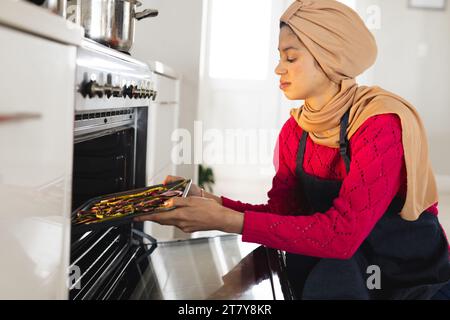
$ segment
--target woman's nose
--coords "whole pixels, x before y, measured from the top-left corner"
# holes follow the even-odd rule
[[[283,68],[282,68],[280,63],[279,62],[275,69],[275,73],[278,75],[282,75],[286,73],[286,70]]]

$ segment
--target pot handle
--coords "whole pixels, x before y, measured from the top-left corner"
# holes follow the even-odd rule
[[[149,17],[154,17],[158,15],[158,10],[152,9],[145,9],[144,11],[135,13],[134,16],[137,20],[140,20]]]

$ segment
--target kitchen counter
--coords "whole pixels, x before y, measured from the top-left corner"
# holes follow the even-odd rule
[[[2,0],[0,3],[0,25],[2,25],[30,33],[62,43],[79,46],[84,36],[84,30],[82,27],[31,3],[14,0]]]
[[[175,79],[181,79],[181,75],[172,68],[170,66],[166,65],[159,61],[148,61],[147,63],[151,71],[155,72],[155,73],[169,77]]]
[[[242,243],[240,235],[224,235],[220,236],[159,243],[149,258],[150,264],[141,274],[141,282],[130,299],[165,299],[174,300],[207,299],[234,300],[240,299],[253,300],[270,300],[291,299],[291,294],[283,270],[279,252],[256,244]]]

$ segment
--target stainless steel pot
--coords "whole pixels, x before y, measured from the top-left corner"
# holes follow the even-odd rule
[[[65,18],[66,18],[66,14],[67,0],[28,0],[28,1],[43,7],[52,12]]]
[[[140,20],[149,17],[153,17],[158,15],[158,11],[153,9],[147,9],[141,12],[136,12],[136,8],[142,4],[135,0],[79,0],[80,8],[80,24],[85,28],[85,36],[93,40],[111,47],[118,50],[127,52],[131,49],[134,39],[135,19]]]

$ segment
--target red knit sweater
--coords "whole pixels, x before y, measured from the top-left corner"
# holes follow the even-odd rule
[[[349,174],[347,175],[344,162],[337,149],[315,144],[308,136],[306,144],[303,167],[306,173],[317,177],[343,181],[339,196],[333,200],[333,205],[328,211],[307,216],[294,216],[293,213],[301,214],[301,195],[298,191],[298,181],[295,173],[297,153],[302,130],[292,116],[284,125],[277,140],[278,157],[274,157],[276,172],[271,189],[268,193],[268,203],[263,205],[252,205],[222,197],[223,205],[237,211],[244,212],[243,241],[257,243],[293,253],[325,258],[350,259],[386,210],[396,193],[405,198],[406,184],[406,176],[400,119],[394,113],[374,116],[365,121],[349,141],[349,149],[351,161]],[[427,210],[437,215],[437,203]]]

